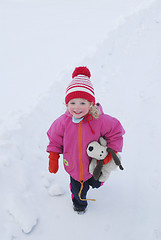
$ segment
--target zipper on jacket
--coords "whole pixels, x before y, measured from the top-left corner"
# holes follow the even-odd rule
[[[79,122],[78,131],[78,145],[79,159],[80,173],[80,181],[83,181],[83,168],[82,153],[82,122],[83,121]]]
[[[82,127],[83,119],[80,123],[79,121],[78,132],[78,144],[79,158],[80,174],[80,183],[81,185],[80,190],[78,194],[79,197],[81,201],[88,201],[86,200],[96,201],[96,199],[82,199],[81,196],[82,191],[84,182],[83,177],[83,167],[82,152]]]

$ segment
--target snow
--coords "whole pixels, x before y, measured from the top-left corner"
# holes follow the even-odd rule
[[[62,239],[67,238],[74,239],[86,234],[85,238],[106,238],[113,240],[143,240],[161,240],[161,210],[160,206],[161,198],[160,163],[161,155],[159,151],[160,147],[161,121],[160,105],[161,99],[160,95],[161,83],[161,0],[145,1],[112,0],[95,2],[90,0],[82,1],[50,1],[32,1],[0,1],[0,19],[1,25],[0,52],[1,83],[0,96],[0,187],[1,191],[0,204],[0,235],[2,240],[27,240]],[[48,173],[48,155],[45,150],[48,143],[46,132],[54,119],[65,111],[64,98],[65,89],[71,78],[72,69],[79,65],[87,65],[91,71],[97,99],[103,106],[104,112],[116,117],[120,120],[126,130],[123,153],[121,154],[124,171],[116,170],[100,189],[89,191],[88,198],[95,198],[97,202],[89,202],[88,211],[83,215],[77,215],[72,208],[69,185],[69,177],[64,170],[61,158],[59,171],[56,175]]]

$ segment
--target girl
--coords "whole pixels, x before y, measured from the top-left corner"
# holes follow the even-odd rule
[[[96,181],[90,173],[89,170],[89,164],[90,160],[86,152],[88,144],[93,141],[98,141],[99,137],[102,136],[107,140],[107,146],[118,152],[122,152],[123,140],[122,135],[125,133],[123,128],[118,120],[108,115],[104,114],[99,103],[95,105],[95,96],[93,86],[90,80],[91,75],[89,69],[86,67],[77,67],[72,74],[72,80],[66,90],[65,102],[67,107],[67,111],[57,119],[53,123],[47,133],[49,140],[49,144],[47,147],[47,152],[49,152],[49,171],[52,173],[57,173],[59,166],[58,162],[59,158],[59,154],[63,154],[64,168],[70,176],[70,187],[72,194],[73,209],[78,212],[85,212],[87,205],[87,201],[86,196],[90,186],[93,188],[99,188],[103,183],[98,180]],[[111,156],[108,157],[112,160]]]

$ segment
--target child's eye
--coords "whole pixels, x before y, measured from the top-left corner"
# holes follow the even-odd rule
[[[72,105],[73,105],[76,103],[74,102],[69,103]]]
[[[84,105],[86,103],[82,102],[81,101],[81,105]]]

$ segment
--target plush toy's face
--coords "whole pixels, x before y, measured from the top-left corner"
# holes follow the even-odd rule
[[[98,142],[94,141],[90,143],[89,144],[87,148],[87,155],[92,158],[94,158],[98,160],[102,160],[103,159],[107,156],[108,152],[107,151],[107,147],[103,146],[101,146]]]

